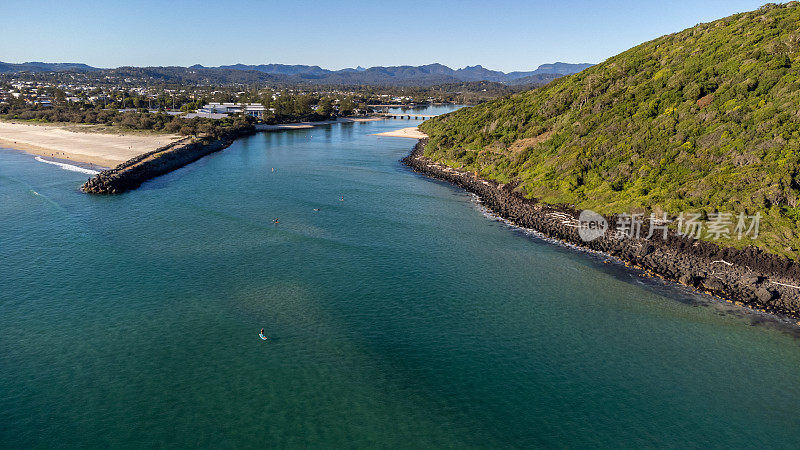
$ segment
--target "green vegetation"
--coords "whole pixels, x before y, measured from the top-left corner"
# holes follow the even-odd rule
[[[757,11],[735,15],[647,42],[575,75],[562,78],[543,87],[465,109],[425,122],[420,128],[431,136],[426,155],[451,165],[477,171],[485,177],[502,182],[517,182],[522,193],[549,203],[569,204],[606,213],[650,211],[671,213],[727,211],[763,214],[760,236],[755,244],[769,251],[795,258],[800,244],[800,32],[800,6],[795,2],[783,5],[766,5]],[[752,245],[753,241],[730,240],[722,243],[735,246]]]
[[[68,107],[43,107],[24,105],[17,106],[5,104],[0,106],[0,119],[26,121],[40,123],[69,123],[105,125],[123,130],[146,130],[158,132],[186,135],[209,136],[217,138],[236,131],[251,129],[255,122],[253,117],[239,116],[218,120],[200,118],[186,119],[164,113],[157,113],[134,111],[121,112],[116,110]]]

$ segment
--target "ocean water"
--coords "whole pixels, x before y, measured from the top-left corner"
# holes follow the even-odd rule
[[[598,257],[555,245],[489,217],[468,193],[410,172],[398,162],[412,148],[413,140],[370,136],[417,122],[393,120],[259,134],[121,196],[84,196],[77,188],[89,175],[38,162],[32,155],[0,150],[0,447],[434,447],[634,446],[799,448],[800,438],[800,342],[793,328],[687,291],[647,279]],[[270,340],[258,338],[262,327]]]

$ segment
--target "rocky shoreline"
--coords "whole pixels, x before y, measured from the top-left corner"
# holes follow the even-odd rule
[[[472,173],[455,169],[435,162],[424,156],[425,140],[420,140],[413,150],[402,162],[418,173],[454,184],[478,196],[483,205],[496,214],[518,226],[535,230],[549,237],[586,249],[610,255],[647,272],[757,310],[800,320],[800,265],[787,258],[767,253],[752,247],[739,250],[681,236],[670,230],[666,239],[616,238],[609,232],[594,240],[586,242],[578,234],[578,217],[580,212],[570,208],[540,204],[534,200],[525,198],[510,185],[505,185],[479,178]],[[606,217],[612,231],[616,218]],[[646,236],[648,231],[645,224],[642,235]]]
[[[103,171],[87,181],[80,187],[83,192],[94,194],[119,194],[138,187],[145,181],[180,168],[209,154],[223,149],[231,145],[235,139],[252,134],[256,130],[244,130],[216,139],[208,137],[199,139],[188,137],[174,142],[148,153],[143,154],[129,160],[111,169]]]
[[[232,144],[236,139],[254,134],[261,131],[273,131],[312,128],[317,126],[352,122],[382,120],[373,118],[342,118],[328,121],[292,123],[268,125],[262,124],[232,132],[222,137],[216,139],[211,137],[197,138],[187,137],[161,147],[153,151],[140,155],[122,163],[115,167],[101,172],[83,184],[80,189],[85,193],[98,194],[119,194],[138,187],[145,181],[173,171],[197,160],[209,154],[226,148]]]

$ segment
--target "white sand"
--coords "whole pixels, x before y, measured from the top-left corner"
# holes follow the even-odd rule
[[[108,167],[113,167],[135,156],[155,150],[181,137],[174,135],[137,133],[123,134],[112,134],[93,132],[83,132],[68,130],[66,126],[0,122],[0,147],[7,147],[42,156],[93,164]],[[71,129],[80,129],[80,126],[70,126]]]
[[[42,156],[98,165],[105,167],[113,167],[138,155],[152,151],[180,138],[176,135],[148,133],[113,133],[96,132],[103,127],[88,125],[46,125],[11,122],[0,122],[0,147],[11,148]],[[333,121],[296,123],[276,125],[257,125],[257,130],[268,131],[311,128],[317,126],[338,123],[384,120],[381,116],[368,118],[344,118]],[[399,137],[420,137],[404,134]],[[382,133],[384,135],[398,135]]]
[[[427,138],[428,136],[424,133],[420,131],[417,127],[409,127],[398,130],[380,133],[374,134],[374,136],[389,137],[397,137],[419,139]]]

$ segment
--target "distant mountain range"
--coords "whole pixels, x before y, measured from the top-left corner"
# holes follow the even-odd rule
[[[240,64],[207,68],[199,65],[190,66],[197,69],[225,69],[248,70],[274,75],[296,76],[302,79],[335,84],[374,84],[413,81],[425,83],[438,83],[473,81],[490,81],[504,83],[510,83],[516,80],[531,77],[531,81],[540,81],[549,77],[536,77],[544,75],[567,75],[579,72],[593,65],[588,63],[580,64],[559,63],[542,65],[534,71],[505,73],[484,68],[480,65],[470,66],[460,69],[454,69],[438,63],[419,66],[379,66],[366,69],[359,67],[355,69],[350,68],[334,71],[315,66],[271,64],[265,65],[246,65]]]
[[[0,73],[36,72],[78,71],[97,71],[102,69],[93,67],[80,63],[55,63],[33,62],[27,62],[19,64],[0,62]]]
[[[487,69],[479,65],[455,69],[437,63],[419,66],[360,67],[337,70],[324,69],[318,66],[273,64],[251,65],[238,64],[214,67],[206,67],[198,64],[188,67],[121,67],[114,69],[102,69],[78,63],[55,63],[29,62],[18,64],[0,62],[0,73],[93,72],[102,72],[110,75],[143,76],[167,81],[184,82],[302,82],[320,84],[343,85],[400,85],[419,86],[461,82],[486,81],[517,85],[526,84],[542,84],[561,76],[579,72],[591,66],[587,63],[581,64],[558,63],[541,65],[536,70],[524,72],[518,71],[507,73]]]

